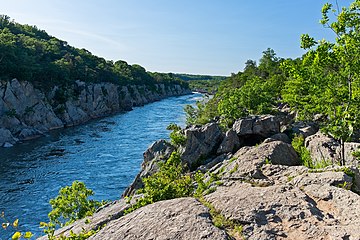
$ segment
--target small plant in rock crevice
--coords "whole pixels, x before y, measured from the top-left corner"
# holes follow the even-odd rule
[[[314,167],[309,150],[304,146],[304,142],[305,140],[303,136],[301,135],[295,135],[293,139],[291,144],[295,150],[299,157],[303,165],[309,168],[313,168]]]
[[[170,123],[167,127],[167,128],[165,129],[173,131],[170,134],[170,139],[172,144],[176,147],[183,146],[186,142],[186,137],[182,131],[181,127],[173,123]]]

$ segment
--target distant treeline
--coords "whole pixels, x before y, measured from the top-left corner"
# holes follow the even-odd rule
[[[136,64],[130,65],[126,62],[121,60],[114,62],[94,55],[85,49],[79,49],[68,45],[68,43],[51,36],[44,31],[39,29],[35,26],[23,25],[15,22],[5,15],[0,15],[0,80],[8,80],[14,78],[29,81],[39,87],[44,88],[56,85],[64,85],[69,84],[77,80],[88,82],[110,82],[122,85],[131,84],[144,84],[149,85],[157,83],[165,83],[165,84],[178,83],[187,86],[187,83],[180,80],[170,73],[154,73],[148,72],[141,66]]]
[[[223,80],[227,78],[226,76],[218,76],[202,75],[184,74],[174,74],[174,76],[182,80],[187,81],[200,81],[215,80],[219,81]]]

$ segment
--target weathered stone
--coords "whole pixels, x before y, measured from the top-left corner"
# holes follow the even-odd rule
[[[136,239],[141,240],[157,239],[160,240],[170,239],[175,240],[202,239],[230,239],[228,235],[222,230],[214,226],[211,220],[210,211],[194,198],[182,198],[158,202],[141,208],[119,219],[110,222],[101,230],[95,235],[89,238],[89,240],[96,239],[119,240],[117,239],[130,240]]]
[[[306,138],[305,141],[305,145],[310,152],[312,158],[314,162],[329,161],[327,162],[338,163],[341,161],[341,145],[337,141],[330,137],[319,132],[315,134]],[[353,153],[360,149],[360,143],[350,142],[346,142],[344,145],[345,161],[345,165],[351,165],[358,166],[359,162],[355,156],[353,156]]]
[[[233,125],[232,129],[240,136],[253,135],[257,135],[262,137],[265,138],[277,133],[279,133],[280,129],[279,121],[278,120],[275,116],[269,115],[262,115],[260,116],[256,116],[238,119]]]
[[[291,140],[290,139],[286,134],[282,133],[279,133],[275,134],[264,140],[264,143],[275,141],[281,141],[285,143],[291,144]]]
[[[262,173],[268,180],[273,182],[273,184],[281,185],[282,184],[287,184],[294,178],[300,175],[308,173],[309,169],[307,167],[303,166],[286,166],[282,165],[264,164],[261,169]]]
[[[2,145],[4,148],[8,148],[13,147],[13,144],[9,143],[10,142],[6,142]]]
[[[344,173],[345,172],[341,172],[325,171],[327,172],[312,173],[308,173],[300,175],[291,180],[291,183],[298,187],[302,187],[314,184],[323,185],[330,185],[335,186],[344,185],[350,188],[352,184],[352,178]]]
[[[43,133],[33,128],[23,128],[17,136],[20,140],[29,140],[40,136],[44,134]]]
[[[211,159],[207,160],[205,163],[197,168],[197,171],[205,172],[211,169],[216,165],[226,160],[230,159],[231,155],[232,154],[223,154]]]
[[[215,123],[210,123],[200,127],[196,126],[192,126],[186,130],[185,128],[186,143],[181,155],[182,160],[187,163],[190,168],[193,169],[201,165],[201,161],[202,161],[209,157],[213,154],[215,154],[223,138],[223,135],[219,126]]]
[[[149,87],[144,85],[133,85],[131,87],[136,94],[136,98],[130,94],[120,97],[123,93],[121,90],[131,88],[127,86],[120,88],[118,85],[110,83],[86,83],[78,80],[71,86],[64,89],[58,86],[53,87],[53,89],[46,94],[35,88],[30,82],[14,80],[0,83],[0,126],[10,131],[14,136],[20,134],[22,139],[30,139],[37,136],[39,132],[46,132],[53,129],[81,124],[91,119],[101,117],[124,110],[131,110],[132,107],[159,100],[167,96],[189,94],[189,89],[185,89],[178,85],[163,86],[163,92],[152,92]],[[58,91],[65,91],[69,97],[66,99],[59,100],[57,96]],[[34,136],[31,136],[29,129],[33,129]],[[154,88],[158,88],[157,84]]]
[[[348,142],[344,143],[344,145],[345,161],[345,165],[348,165],[359,166],[359,159],[353,155],[353,153],[360,150],[360,143],[354,142]]]
[[[340,160],[340,145],[338,142],[331,138],[325,135],[320,132],[310,136],[305,139],[305,145],[310,152],[311,156],[311,157],[315,162],[319,161],[330,161],[339,162]]]
[[[255,121],[255,117],[249,117],[247,118],[243,118],[235,121],[235,122],[232,127],[233,131],[234,131],[240,136],[253,134],[253,125]]]
[[[291,166],[292,165],[299,165],[300,163],[299,159],[295,151],[290,144],[285,143],[280,141],[272,141],[274,142],[260,144],[259,146],[251,147],[244,147],[234,154],[233,161],[229,162],[226,166],[226,170],[223,176],[225,178],[235,179],[247,177],[256,178],[265,178],[261,170],[261,167],[268,162],[272,164],[285,165]]]
[[[233,182],[231,185],[220,187],[213,193],[204,197],[219,211],[227,218],[242,224],[243,228],[243,233],[247,239],[316,239],[360,239],[359,218],[360,196],[353,193],[347,190],[328,185],[323,185],[313,184],[305,187],[304,192],[299,189],[284,185],[278,185],[267,187],[254,187],[250,184],[245,183]]]
[[[296,134],[300,134],[304,136],[304,138],[308,137],[318,132],[319,128],[317,124],[312,122],[308,123],[302,122],[296,122],[292,124],[292,132]]]
[[[2,128],[0,128],[0,146],[3,146],[5,142],[6,143],[15,144],[17,140],[18,139],[15,139],[9,130]]]
[[[237,136],[236,132],[231,129],[225,133],[225,136],[217,151],[217,154],[230,153],[232,153],[240,148],[241,144],[241,143],[238,136]]]
[[[171,154],[175,149],[170,143],[165,140],[162,139],[155,142],[144,152],[143,157],[144,155],[144,160],[142,164],[143,168],[149,162],[153,160],[165,159],[169,158]]]

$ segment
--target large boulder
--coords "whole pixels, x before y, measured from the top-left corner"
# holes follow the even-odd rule
[[[4,146],[5,143],[9,143],[5,145],[10,146],[9,144],[14,144],[16,143],[18,139],[14,138],[10,131],[6,129],[2,128],[0,128],[0,146]]]
[[[277,165],[285,165],[289,166],[300,165],[300,161],[295,151],[291,145],[280,141],[272,141],[274,142],[263,143],[258,146],[250,147],[244,147],[234,154],[234,157],[228,163],[224,163],[226,169],[223,178],[230,179],[255,178],[260,179],[265,177],[262,172],[261,167],[266,164],[269,163]]]
[[[217,154],[230,153],[232,153],[240,148],[241,144],[239,137],[237,136],[236,132],[231,129],[225,133],[225,136],[217,151]]]
[[[314,162],[328,161],[334,163],[339,163],[341,159],[341,151],[342,151],[340,143],[332,138],[320,132],[310,136],[305,139],[305,145],[310,152],[312,158]],[[345,165],[351,165],[358,166],[359,162],[357,158],[352,154],[360,149],[360,143],[352,142],[346,142],[344,145],[345,161]]]
[[[304,136],[304,138],[308,137],[318,132],[319,128],[318,124],[314,122],[305,122],[299,121],[297,122],[296,122],[291,125],[291,129],[292,133]]]
[[[270,115],[263,115],[259,116],[254,116],[243,118],[236,120],[232,127],[233,131],[235,131],[240,138],[245,142],[245,145],[254,145],[264,140],[264,139],[280,132],[280,125],[279,120],[277,117]]]
[[[305,145],[310,152],[311,156],[311,157],[315,162],[319,161],[328,161],[333,160],[331,161],[339,162],[340,160],[340,144],[332,138],[320,132],[310,136],[305,139]]]
[[[189,169],[195,169],[202,164],[202,161],[214,154],[216,154],[216,152],[223,139],[223,135],[219,126],[215,123],[210,123],[200,127],[198,126],[192,126],[186,129],[185,130],[186,141],[185,146],[182,150],[181,155],[182,160],[191,168]]]
[[[75,234],[79,234],[83,232],[87,232],[91,230],[97,230],[99,229],[109,222],[119,218],[123,216],[125,210],[132,206],[128,202],[123,199],[111,202],[105,205],[99,209],[91,216],[78,220],[71,224],[59,229],[55,231],[54,236],[58,237],[61,236],[65,236],[69,237],[71,235],[70,231]],[[47,235],[37,239],[41,240],[46,240],[48,239]],[[135,203],[135,200],[132,200],[132,204]]]
[[[149,162],[154,160],[156,161],[160,160],[167,159],[169,158],[171,154],[175,149],[168,141],[162,139],[153,143],[143,154],[144,160],[142,164],[143,169]]]
[[[131,240],[135,239],[139,240],[160,239],[184,240],[193,239],[214,239],[219,240],[224,239],[230,239],[226,232],[214,226],[209,213],[209,209],[204,206],[194,198],[182,198],[158,202],[141,208],[119,219],[110,222],[96,234],[88,239],[93,240],[103,239],[112,240]]]

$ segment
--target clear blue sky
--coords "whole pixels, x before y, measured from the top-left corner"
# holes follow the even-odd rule
[[[301,33],[307,33],[320,39],[332,36],[330,30],[326,30],[318,23],[321,16],[321,7],[327,0],[171,0],[30,0],[0,0],[0,14],[8,15],[17,22],[35,25],[52,35],[66,41],[71,45],[80,48],[85,48],[94,54],[110,60],[124,60],[131,64],[138,63],[150,71],[221,75],[228,75],[242,70],[247,59],[259,60],[263,51],[270,47],[274,49],[278,56],[295,58],[302,55],[303,51],[299,47],[299,41]],[[338,0],[338,4],[348,6],[351,0]]]

